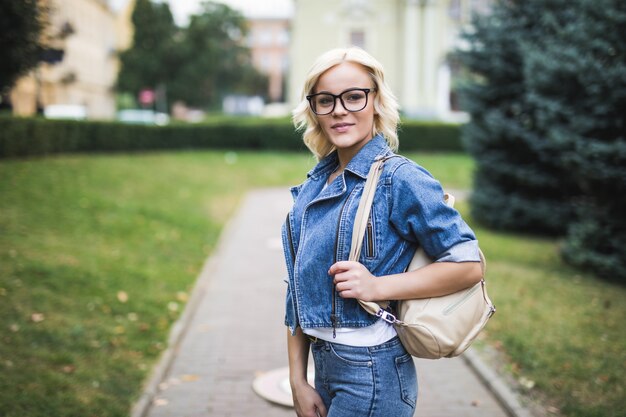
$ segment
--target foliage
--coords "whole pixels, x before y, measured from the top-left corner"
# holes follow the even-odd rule
[[[579,0],[560,13],[545,17],[545,25],[550,27],[553,36],[537,40],[536,46],[525,53],[526,95],[550,141],[559,147],[558,160],[562,167],[575,182],[582,192],[577,201],[578,219],[570,225],[563,251],[566,261],[587,268],[604,277],[626,282],[626,220],[622,196],[626,194],[626,3],[618,0],[606,0],[600,3],[590,0]]]
[[[456,56],[470,72],[473,78],[462,90],[466,107],[472,115],[472,121],[464,130],[464,141],[477,160],[475,191],[472,201],[472,213],[481,222],[493,227],[534,232],[569,234],[562,254],[573,264],[590,268],[603,276],[626,280],[626,226],[619,197],[626,191],[626,4],[618,0],[605,0],[600,3],[589,0],[533,0],[496,2],[491,15],[475,19],[475,29],[464,36],[470,44],[469,50],[457,52]]]
[[[177,76],[177,67],[178,49],[175,41],[178,31],[175,25],[168,3],[156,3],[149,0],[137,0],[131,17],[134,29],[133,42],[132,47],[120,54],[121,69],[118,78],[117,86],[119,90],[129,93],[136,97],[142,89],[155,89],[166,84],[173,78]]]
[[[175,26],[168,3],[157,3],[150,0],[138,0],[132,15],[135,32],[132,47],[120,55],[122,65],[118,80],[118,89],[122,92],[129,92],[136,96],[143,89],[153,89],[159,94],[166,94],[168,102],[182,101],[191,106],[214,109],[221,107],[222,98],[228,94],[263,95],[267,89],[267,78],[259,73],[252,65],[249,49],[244,46],[246,31],[245,20],[241,14],[225,5],[212,2],[203,3],[201,13],[191,16],[189,27],[179,28]]]
[[[6,1],[0,2],[0,55],[0,91],[12,87],[15,81],[22,75],[36,66],[40,58],[41,49],[40,40],[44,28],[43,15],[44,11],[40,1],[34,0],[21,0],[19,1]]]
[[[474,29],[464,35],[469,44],[469,50],[459,51],[455,56],[471,74],[471,78],[460,90],[463,105],[473,119],[463,129],[463,139],[469,151],[477,159],[477,170],[475,174],[475,192],[472,198],[472,215],[482,223],[497,228],[562,234],[575,214],[569,197],[578,193],[575,183],[562,167],[557,157],[560,144],[551,140],[548,131],[550,126],[540,123],[542,115],[537,112],[526,93],[527,78],[534,75],[525,73],[526,54],[536,46],[538,39],[551,38],[550,27],[546,23],[560,8],[567,9],[565,0],[546,2],[534,0],[525,2],[495,2],[491,15],[474,18]]]
[[[217,108],[221,106],[221,100],[225,95],[234,93],[262,95],[267,91],[267,80],[253,68],[249,50],[244,45],[246,26],[243,15],[223,4],[205,1],[201,14],[191,16],[189,26],[183,32],[183,38],[179,45],[180,51],[179,73],[177,79],[173,80],[171,90],[175,92],[178,98],[193,106],[205,106]]]
[[[0,117],[0,158],[79,152],[141,151],[163,149],[187,149],[191,148],[238,149],[305,150],[301,137],[288,119],[225,118],[202,124],[173,124],[166,126],[129,125],[115,122],[74,121],[25,118]],[[401,150],[461,151],[458,125],[438,123],[407,122],[402,124],[401,139]]]

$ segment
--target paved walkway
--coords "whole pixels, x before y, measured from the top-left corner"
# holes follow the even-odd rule
[[[266,189],[249,193],[224,231],[217,249],[205,266],[183,316],[172,332],[171,347],[164,355],[142,397],[133,410],[134,417],[270,417],[295,416],[292,409],[272,404],[258,396],[252,389],[253,379],[261,373],[286,366],[286,329],[283,324],[284,277],[286,273],[281,250],[280,227],[291,203],[291,197],[286,189]],[[418,360],[419,396],[416,416],[433,417],[505,417],[509,415],[463,358],[435,360]]]

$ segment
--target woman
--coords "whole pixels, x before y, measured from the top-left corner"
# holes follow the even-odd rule
[[[359,306],[357,299],[368,301],[396,300],[444,295],[472,286],[481,279],[478,245],[474,234],[455,210],[444,205],[442,187],[427,171],[407,159],[394,154],[398,141],[396,129],[399,119],[396,100],[384,80],[382,65],[358,47],[332,50],[320,56],[309,72],[305,82],[302,101],[294,111],[294,123],[304,130],[303,140],[319,161],[303,184],[292,189],[294,205],[283,228],[283,241],[289,278],[286,302],[290,380],[296,413],[301,417],[391,417],[413,416],[417,397],[416,374],[412,359],[403,348],[392,325],[369,314]],[[348,262],[354,218],[370,165],[379,157],[387,157],[376,191],[361,255],[358,262]],[[437,262],[416,271],[404,272],[419,244]],[[306,380],[308,356],[311,349],[315,365],[315,389]]]

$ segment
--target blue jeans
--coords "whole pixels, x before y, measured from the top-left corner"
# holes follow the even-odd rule
[[[412,358],[406,351],[396,336],[389,341],[373,347],[353,347],[324,341],[319,339],[310,343],[315,365],[315,387],[322,398],[328,410],[328,417],[413,417],[417,398],[417,380],[415,366]]]

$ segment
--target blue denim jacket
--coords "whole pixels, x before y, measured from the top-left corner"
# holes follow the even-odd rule
[[[366,144],[348,164],[343,173],[324,189],[328,176],[339,166],[336,151],[323,159],[308,173],[305,183],[291,189],[294,204],[282,229],[283,246],[288,274],[285,323],[294,334],[296,328],[335,327],[366,327],[379,319],[363,310],[355,299],[343,299],[336,292],[328,270],[336,261],[348,260],[354,219],[370,166],[377,157],[394,155],[382,136],[376,136]],[[475,235],[456,210],[445,205],[441,186],[426,170],[408,159],[398,156],[387,160],[377,186],[359,261],[375,276],[394,274],[405,271],[418,245],[435,261],[479,261],[478,247]]]

